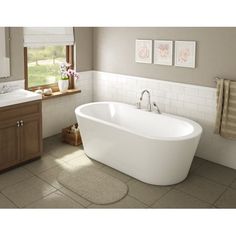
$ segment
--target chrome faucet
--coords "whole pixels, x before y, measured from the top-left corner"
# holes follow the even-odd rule
[[[153,105],[155,108],[156,113],[161,114],[161,112],[157,104],[155,103],[157,102],[153,102]]]
[[[10,88],[9,87],[8,85],[3,85],[1,89],[0,90],[0,94],[4,94],[8,92]]]
[[[146,92],[148,95],[148,100],[147,109],[150,113],[152,111],[151,104],[151,96],[149,91],[145,89],[145,90],[142,91],[138,104],[138,108],[141,109],[141,104],[143,97],[143,96]]]

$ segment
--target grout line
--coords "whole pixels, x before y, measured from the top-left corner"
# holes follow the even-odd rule
[[[75,157],[71,157],[71,159],[64,161],[66,160],[62,160],[63,163],[66,163],[72,160],[77,157],[77,158],[85,154],[84,151],[83,152],[82,151],[80,155],[79,153],[79,155]],[[59,157],[54,154],[50,153],[50,151],[47,153],[50,155],[55,159],[59,159],[61,157]]]
[[[30,205],[35,203],[36,202],[37,202],[43,199],[51,194],[56,192],[57,190],[56,188],[55,190],[43,196],[36,200],[35,200],[30,203],[25,205],[25,206],[19,208],[25,208]]]
[[[25,181],[35,177],[36,178],[40,179],[41,181],[49,185],[55,189],[55,190],[38,199],[37,201],[40,200],[46,196],[47,196],[56,191],[58,190],[53,186],[42,179],[38,177],[38,176],[33,173],[29,171],[33,176],[30,176],[30,177],[16,183],[12,185],[8,186],[0,191],[1,193],[2,194],[8,199],[14,203],[15,206],[16,204],[17,208],[23,208],[27,206],[27,205],[23,207],[19,206],[7,197],[2,191],[3,190],[9,187],[13,187],[13,186]],[[31,202],[30,204],[32,204]]]
[[[233,188],[231,186],[234,181],[236,181],[236,176],[230,184],[229,187]]]
[[[216,202],[223,196],[228,189],[227,187],[225,190],[225,191],[222,192],[219,196],[213,203],[214,206],[216,206]]]
[[[215,184],[220,185],[223,187],[229,187],[231,186],[221,183],[220,183],[210,178],[200,174],[196,173],[192,173],[193,175],[204,178],[209,181]]]
[[[58,188],[54,186],[46,180],[42,178],[39,176],[35,175],[35,177],[36,177],[45,183],[58,190],[60,190]]]
[[[152,209],[152,206],[156,204],[158,202],[171,191],[175,188],[174,187],[170,187],[172,188],[170,189],[165,193],[157,200],[152,204],[150,206]]]
[[[198,200],[209,205],[212,205],[213,207],[213,203],[210,203],[193,195],[184,191],[185,190],[179,189],[174,189],[181,192],[185,194]]]
[[[89,202],[89,205],[87,207],[82,204],[81,202],[77,201],[69,195],[65,193],[62,191],[60,190],[64,187],[64,188],[67,188],[65,187],[64,186],[62,187],[57,190],[74,201],[78,203],[84,207],[85,208],[86,208],[91,205],[95,203],[93,203],[91,202],[80,195],[76,193],[69,189],[68,190],[74,193],[75,194],[76,194],[80,197],[84,199],[84,200]]]
[[[144,205],[148,208],[150,208],[150,206],[149,205],[145,203],[133,196],[129,194],[129,191],[127,195],[128,196],[134,199],[140,203]]]
[[[16,208],[19,208],[16,203],[9,198],[8,199],[8,195],[7,197],[4,193],[1,193],[4,197],[10,201],[15,207],[16,205]],[[15,209],[13,208],[8,208],[11,209]]]
[[[82,206],[82,208],[85,208],[84,205],[70,197],[70,196],[59,190],[62,188],[58,189],[56,189],[58,190],[53,193],[60,192],[61,195],[62,193],[62,196],[66,197],[73,201],[73,202]],[[66,208],[69,209],[73,209],[71,208]],[[79,209],[81,208],[77,208],[75,209]],[[56,208],[51,208],[54,209]],[[59,209],[61,209],[60,207]]]
[[[40,200],[49,195],[52,193],[54,193],[56,190],[53,191],[47,194],[42,197],[41,197],[38,199],[22,207],[17,205],[14,201],[10,199],[3,193],[0,193],[3,195],[9,200],[18,208],[24,208],[29,205],[35,202]]]
[[[53,168],[60,167],[60,166],[56,164],[55,166],[52,166],[44,170],[37,173],[36,173],[31,170],[26,168],[27,167],[22,166],[24,169],[28,171],[35,176],[38,177],[38,175],[44,172],[48,171]]]
[[[209,205],[213,205],[213,203],[208,202],[193,195],[189,193],[184,191],[185,190],[179,189],[174,189],[181,192],[196,199]]]
[[[167,192],[171,191],[174,187],[170,187],[169,191],[168,189],[166,193],[163,193],[163,195],[161,195],[161,197],[152,204],[148,205],[149,204],[145,203],[141,200],[140,200],[134,196],[132,195],[130,195],[129,191],[127,195],[135,199],[141,203],[145,205],[149,208],[157,201],[164,196]],[[128,183],[132,181],[138,182],[139,180],[133,178],[126,183],[129,188]],[[141,182],[147,185],[150,185],[148,184],[147,184],[143,182]]]
[[[177,188],[177,184],[178,185],[177,183],[174,187],[174,189],[182,192],[190,196],[195,198],[208,204],[212,205],[213,203],[208,202],[193,195],[181,189]],[[223,185],[221,186],[226,187],[228,186],[223,186]],[[225,191],[224,189],[223,193]],[[201,175],[200,177],[202,177]],[[181,183],[183,183],[182,181]]]
[[[24,169],[30,172],[33,176],[30,177],[33,178],[34,177],[40,179],[41,181],[49,185],[53,188],[55,189],[55,190],[38,199],[38,200],[32,202],[32,203],[28,204],[27,205],[23,207],[18,207],[20,208],[24,208],[31,204],[42,199],[47,196],[51,194],[52,193],[56,192],[57,190],[57,188],[56,188],[46,181],[38,176],[34,173],[30,171],[23,167]],[[30,179],[29,177],[28,179]],[[21,182],[23,182],[22,180]],[[19,181],[18,183],[20,183]]]
[[[89,209],[90,206],[94,204],[95,203],[90,203],[89,205],[84,208]]]
[[[32,172],[27,171],[31,174],[33,175],[31,176],[30,176],[22,180],[16,182],[12,184],[6,186],[0,190],[0,193],[4,194],[2,193],[4,192],[1,192],[10,187],[12,187],[22,182],[30,179],[31,178],[35,177],[36,176],[31,173]]]
[[[134,196],[129,194],[129,191],[127,195],[128,196],[134,199],[140,203],[145,205],[146,206],[148,207],[146,208],[150,208],[150,206],[146,203],[145,203],[142,201],[138,199]]]
[[[191,171],[193,173],[198,169],[204,165],[205,163],[205,159],[202,164],[201,162],[199,165],[200,166],[198,166]],[[190,168],[191,170],[191,165]]]

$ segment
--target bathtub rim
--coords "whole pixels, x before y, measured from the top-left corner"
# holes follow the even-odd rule
[[[169,137],[155,136],[157,137],[142,134],[113,123],[108,122],[91,116],[87,115],[82,112],[81,113],[81,109],[87,106],[90,106],[98,104],[111,104],[109,103],[115,104],[119,104],[135,108],[135,106],[133,105],[128,104],[120,102],[107,101],[104,101],[100,102],[93,102],[84,104],[79,106],[75,108],[75,112],[76,116],[78,115],[89,120],[96,121],[96,122],[104,124],[127,132],[137,136],[142,137],[153,140],[164,141],[178,141],[187,140],[195,138],[202,135],[202,127],[196,122],[190,119],[180,116],[174,115],[167,113],[163,113],[159,115],[166,115],[170,117],[184,121],[193,126],[193,132],[187,135],[176,137]],[[141,112],[145,112],[147,111],[141,110],[139,111]]]

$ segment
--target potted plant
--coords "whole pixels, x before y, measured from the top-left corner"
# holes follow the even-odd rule
[[[79,78],[79,73],[74,70],[68,68],[71,66],[69,63],[62,63],[60,69],[61,77],[62,78],[58,80],[58,86],[61,93],[62,91],[62,93],[67,91],[69,87],[72,89],[76,87],[77,87],[77,82]]]
[[[63,93],[67,91],[69,86],[69,78],[68,74],[67,69],[70,65],[66,63],[62,63],[60,67],[61,78],[58,81],[58,87],[60,91],[61,92]]]

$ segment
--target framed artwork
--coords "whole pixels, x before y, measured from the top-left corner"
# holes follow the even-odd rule
[[[136,62],[141,63],[152,63],[152,40],[136,40],[135,54],[135,58]]]
[[[195,67],[195,60],[196,42],[194,41],[175,41],[175,66],[182,67],[196,68]]]
[[[154,40],[154,64],[165,65],[172,65],[173,63],[173,53],[172,55],[173,47],[173,41],[161,40]]]

